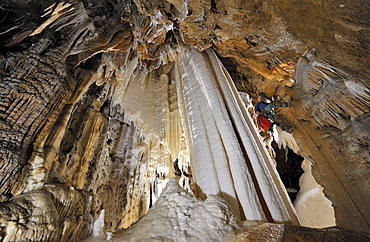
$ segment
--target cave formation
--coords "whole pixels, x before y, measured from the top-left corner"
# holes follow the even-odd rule
[[[120,0],[22,1],[5,0],[0,3],[0,92],[0,241],[78,241],[92,236],[119,241],[146,239],[190,241],[211,240],[269,241],[272,237],[290,241],[299,238],[308,240],[320,236],[326,240],[365,241],[370,233],[369,135],[370,131],[369,39],[370,8],[365,1],[325,1],[299,0],[243,1],[190,0],[124,1]],[[275,108],[281,126],[269,133],[257,129],[253,107],[262,91],[271,99],[292,100],[291,108]]]

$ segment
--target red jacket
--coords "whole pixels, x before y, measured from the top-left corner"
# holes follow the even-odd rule
[[[258,126],[266,131],[271,131],[273,123],[268,120],[268,119],[261,115],[260,114],[257,118]]]

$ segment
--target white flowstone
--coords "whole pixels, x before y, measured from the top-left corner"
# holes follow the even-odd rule
[[[179,186],[176,180],[173,177],[167,184],[161,195],[153,206],[138,222],[127,229],[113,234],[107,234],[111,241],[223,241],[225,234],[238,228],[238,220],[232,212],[226,202],[221,198],[217,196],[211,195],[204,201],[199,200]],[[103,235],[98,237],[91,237],[83,241],[102,241],[108,238]]]

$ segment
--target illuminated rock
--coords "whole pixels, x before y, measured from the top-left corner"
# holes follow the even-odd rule
[[[0,233],[2,240],[50,239],[62,241],[83,239],[91,233],[94,223],[104,211],[105,232],[114,232],[128,227],[136,222],[153,207],[170,178],[177,177],[180,185],[198,198],[220,196],[228,203],[237,218],[256,221],[299,224],[299,216],[303,225],[318,227],[336,225],[368,233],[370,216],[369,151],[369,112],[370,104],[368,48],[368,6],[357,2],[349,3],[301,1],[180,1],[99,1],[95,0],[58,2],[50,1],[5,1],[0,4],[0,130]],[[295,202],[298,218],[275,168],[274,152],[270,145],[272,137],[265,133],[261,139],[254,125],[252,107],[259,92],[265,92],[270,98],[278,96],[284,101],[293,100],[291,109],[275,109],[283,127],[289,127],[290,134],[275,130],[275,139],[284,150],[286,145],[313,165],[306,165],[298,198]],[[246,108],[236,91],[248,92]],[[318,206],[312,206],[309,201],[324,201]],[[327,220],[318,219],[324,213]]]

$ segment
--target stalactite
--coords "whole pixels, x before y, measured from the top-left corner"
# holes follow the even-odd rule
[[[160,233],[190,240],[195,239],[221,240],[228,231],[239,231],[238,219],[258,220],[243,222],[257,228],[250,233],[252,238],[261,232],[274,230],[280,239],[286,226],[257,225],[267,222],[300,224],[296,214],[272,161],[256,129],[227,72],[217,57],[227,61],[236,83],[250,93],[249,109],[258,92],[265,91],[269,96],[278,95],[285,100],[294,97],[293,106],[287,111],[281,111],[283,121],[291,124],[290,134],[274,128],[275,138],[282,147],[286,145],[312,162],[311,170],[307,167],[302,191],[296,204],[300,211],[297,216],[305,216],[305,196],[310,192],[320,195],[311,197],[323,202],[330,216],[324,221],[315,218],[304,220],[304,225],[317,226],[338,224],[363,231],[369,231],[368,165],[370,93],[366,82],[367,60],[359,53],[366,52],[366,15],[361,20],[348,15],[346,11],[358,3],[351,2],[341,5],[314,3],[318,17],[331,24],[323,29],[318,21],[314,26],[315,31],[301,25],[302,16],[312,16],[310,1],[298,5],[293,1],[202,1],[150,1],[146,0],[124,1],[74,0],[65,2],[4,0],[0,5],[0,189],[0,239],[5,241],[24,240],[79,241],[91,234],[94,221],[106,221],[100,230],[109,237],[116,231],[133,225],[123,237],[128,236],[164,214],[169,213],[173,231],[160,228]],[[321,58],[315,49],[305,52],[308,47],[318,45],[324,53]],[[158,204],[171,197],[174,206],[162,207]],[[204,226],[204,220],[211,220],[214,227]],[[174,176],[185,191],[174,185]],[[145,238],[159,238],[150,231]],[[299,11],[291,15],[291,6],[296,6]],[[346,30],[336,32],[338,24]],[[199,228],[204,228],[205,233],[199,236]]]
[[[325,63],[314,53],[317,50],[310,50],[300,60],[297,64],[296,80],[300,80],[298,87],[305,95],[304,101],[309,113],[313,116],[320,126],[332,126],[344,130],[347,126],[351,125],[349,117],[357,118],[361,116],[365,113],[369,112],[370,92],[361,82],[356,82],[349,76],[345,73]]]

